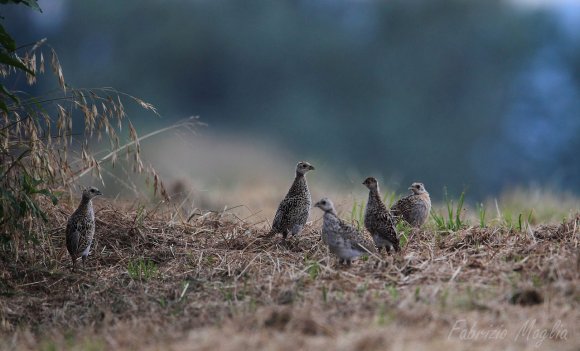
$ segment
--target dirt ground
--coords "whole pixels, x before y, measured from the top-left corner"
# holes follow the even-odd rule
[[[487,228],[468,227],[455,232],[438,231],[430,227],[413,231],[402,252],[393,256],[369,257],[357,261],[349,268],[339,265],[320,241],[320,221],[315,221],[298,237],[283,244],[280,237],[267,239],[258,237],[268,229],[245,222],[228,213],[208,213],[183,220],[166,211],[142,208],[116,208],[109,204],[97,206],[97,242],[85,267],[73,272],[64,244],[63,230],[71,207],[55,207],[48,224],[39,235],[39,240],[27,243],[17,257],[2,253],[0,275],[0,350],[118,350],[129,349],[172,350],[308,349],[351,350],[478,350],[491,349],[530,350],[580,350],[580,215],[559,224],[541,225],[519,232],[499,225]]]

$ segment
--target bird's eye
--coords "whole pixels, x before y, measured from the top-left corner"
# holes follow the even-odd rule
[[[93,189],[91,189],[90,192],[93,193],[96,191]]]
[[[322,201],[321,204],[325,205],[326,203],[326,201]]]

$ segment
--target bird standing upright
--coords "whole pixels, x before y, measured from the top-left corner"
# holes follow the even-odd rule
[[[430,213],[431,206],[431,202],[429,194],[422,183],[414,182],[408,189],[412,191],[412,194],[402,198],[395,203],[391,208],[393,215],[397,217],[397,223],[401,218],[414,227],[420,227],[426,222]]]
[[[83,190],[81,203],[68,220],[66,230],[66,243],[67,249],[71,257],[73,265],[72,268],[74,270],[76,266],[76,260],[81,257],[84,265],[86,259],[89,254],[95,231],[95,220],[94,211],[92,203],[92,199],[97,196],[102,194],[96,187],[90,187]]]
[[[375,247],[372,242],[356,229],[339,218],[331,200],[327,198],[323,198],[314,205],[324,211],[322,233],[322,239],[324,243],[328,245],[331,252],[339,257],[339,262],[350,265],[352,260],[364,254],[373,253],[377,252]]]
[[[296,165],[295,178],[286,196],[279,205],[272,224],[272,230],[265,236],[271,236],[281,232],[285,241],[288,235],[295,236],[301,232],[308,218],[311,205],[311,197],[305,177],[306,172],[315,169],[310,163],[301,161]]]
[[[379,252],[384,248],[389,252],[392,250],[396,251],[400,250],[399,242],[395,226],[396,222],[390,211],[381,200],[379,193],[379,188],[377,180],[373,177],[367,177],[363,183],[369,190],[369,195],[364,217],[364,224],[367,230],[370,232]]]

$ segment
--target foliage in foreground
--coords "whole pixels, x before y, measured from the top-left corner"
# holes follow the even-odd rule
[[[145,281],[155,277],[158,271],[157,267],[153,261],[141,258],[133,261],[130,261],[127,267],[127,271],[132,280]]]
[[[465,192],[462,192],[459,197],[455,206],[455,201],[449,197],[446,187],[444,190],[444,199],[446,206],[446,216],[434,210],[431,211],[431,215],[435,223],[437,229],[443,231],[443,230],[456,231],[466,226],[467,224],[462,218],[464,207]]]
[[[82,176],[90,174],[101,181],[104,163],[115,165],[119,157],[124,156],[133,173],[143,173],[152,181],[155,193],[167,197],[163,184],[154,169],[144,163],[141,154],[140,143],[145,137],[139,137],[125,110],[125,101],[129,101],[157,115],[156,107],[138,98],[109,88],[88,89],[74,88],[67,84],[57,54],[43,39],[31,46],[18,47],[8,32],[0,25],[0,75],[3,79],[0,89],[0,242],[4,251],[13,252],[30,240],[34,240],[47,218],[39,197],[48,197],[55,205],[58,198],[55,189],[71,189]],[[58,88],[51,92],[37,96],[27,92],[45,70],[50,69],[58,81]],[[179,124],[183,128],[194,128],[198,122],[190,120]],[[33,8],[41,10],[34,0],[22,2]],[[104,156],[98,157],[99,152],[106,151],[106,144],[110,150]],[[21,81],[27,82],[23,88]]]

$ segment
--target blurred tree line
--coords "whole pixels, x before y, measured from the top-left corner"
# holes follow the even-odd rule
[[[70,83],[79,86],[112,86],[152,101],[165,116],[183,117],[194,111],[215,130],[253,135],[284,145],[300,158],[322,160],[325,167],[379,174],[406,190],[407,183],[420,179],[436,197],[446,184],[454,194],[467,187],[468,195],[479,197],[499,192],[513,184],[551,184],[580,193],[579,119],[580,43],[560,26],[554,12],[519,7],[506,1],[324,1],[148,1],[105,3],[98,1],[58,1],[54,5],[46,4],[45,15],[50,17],[50,6],[59,6],[55,21],[35,21],[38,15],[13,11],[5,15],[7,23],[21,44],[46,36],[59,53]]]

